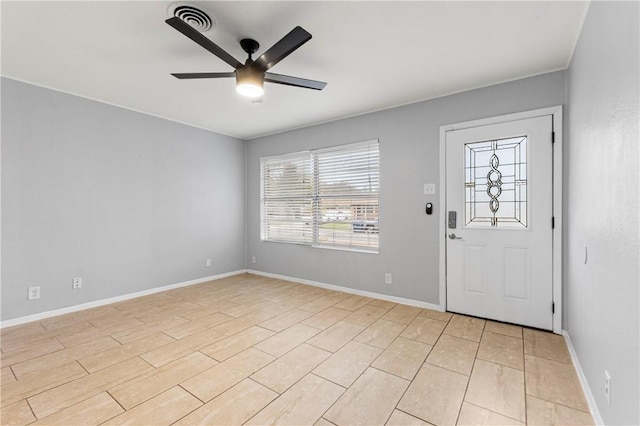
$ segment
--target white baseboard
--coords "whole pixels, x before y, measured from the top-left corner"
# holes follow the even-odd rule
[[[105,305],[165,291],[182,287],[198,284],[209,281],[216,280],[248,272],[244,269],[231,272],[210,276],[150,289],[109,298],[58,309],[7,320],[0,322],[0,329],[35,321],[41,320],[55,316],[76,312]]]
[[[599,412],[596,402],[585,376],[574,348],[569,334],[565,329],[562,332],[575,368],[590,409],[594,421],[596,425],[604,425],[604,423]]]
[[[420,301],[387,295],[361,290],[313,281],[304,279],[248,269],[245,272],[252,274],[289,281],[346,293],[374,298],[387,301],[423,308],[444,312],[444,309],[438,305]]]
[[[444,310],[438,305],[420,301],[360,290],[293,277],[253,270],[244,269],[231,272],[196,279],[141,291],[67,307],[7,320],[0,322],[0,329],[45,319],[56,316],[80,311],[105,305],[165,291],[177,288],[198,284],[209,281],[216,280],[244,273],[249,273],[262,276],[279,279],[351,294],[359,295],[412,306],[440,311]]]

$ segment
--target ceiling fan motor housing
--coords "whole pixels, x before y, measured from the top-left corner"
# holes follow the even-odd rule
[[[255,53],[259,48],[259,44],[256,40],[250,39],[241,39],[240,44],[242,48],[249,56],[251,59],[251,55]]]

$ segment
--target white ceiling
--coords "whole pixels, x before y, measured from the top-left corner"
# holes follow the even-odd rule
[[[566,68],[569,63],[589,3],[572,1],[495,2],[415,1],[338,1],[228,2],[202,1],[189,2],[211,12],[218,25],[205,35],[242,62],[247,58],[237,42],[244,37],[260,41],[258,56],[298,24],[311,33],[313,38],[270,71],[329,82],[322,92],[266,83],[263,103],[255,104],[235,93],[234,79],[200,80],[177,80],[170,72],[232,72],[231,67],[163,22],[173,1],[19,2],[2,1],[2,54],[1,71],[4,76],[139,111],[245,139],[319,123]]]

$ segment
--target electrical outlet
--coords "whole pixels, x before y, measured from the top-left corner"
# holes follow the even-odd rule
[[[35,286],[33,287],[29,287],[28,290],[28,300],[32,300],[39,299],[40,297],[40,288],[39,286]]]
[[[252,264],[255,264],[256,262],[256,257],[254,256],[252,256],[251,261]]]
[[[78,277],[72,279],[72,289],[78,289],[82,288],[82,278]]]
[[[206,258],[206,266],[207,268],[211,267],[212,263],[212,261],[209,257],[207,260]]]
[[[390,273],[385,273],[385,284],[389,284],[388,285],[392,284],[392,274]]]
[[[605,382],[604,391],[606,400],[609,406],[610,404],[611,406],[611,378],[608,372],[608,371],[605,370]]]

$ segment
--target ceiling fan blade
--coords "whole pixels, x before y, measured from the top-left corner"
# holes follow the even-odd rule
[[[172,73],[173,76],[179,79],[199,79],[218,78],[222,78],[235,77],[235,72],[215,72],[213,73]]]
[[[165,22],[216,56],[231,66],[235,69],[243,65],[242,63],[237,60],[232,56],[188,24],[178,17],[173,17],[166,20]]]
[[[258,58],[253,64],[254,67],[263,72],[268,70],[305,43],[312,38],[311,34],[302,28],[297,26]]]
[[[296,77],[290,76],[271,73],[266,72],[264,77],[264,81],[274,83],[298,87],[312,89],[317,90],[321,90],[328,84],[325,82],[312,80]]]

